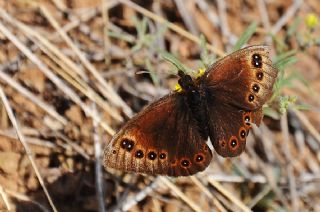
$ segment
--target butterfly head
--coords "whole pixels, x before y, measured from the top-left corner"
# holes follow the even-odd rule
[[[177,92],[181,92],[187,90],[193,90],[196,86],[194,81],[190,75],[184,73],[184,72],[180,70],[179,69],[178,74],[180,78],[178,81],[178,82],[175,87],[175,89]],[[201,69],[203,68],[199,69],[197,74],[195,75],[195,79],[198,79],[204,75],[205,71],[205,69]]]
[[[178,81],[179,86],[181,87],[181,91],[186,91],[194,88],[195,86],[195,85],[191,76],[187,74],[186,75],[183,71],[179,71],[178,74],[180,77],[180,79]]]

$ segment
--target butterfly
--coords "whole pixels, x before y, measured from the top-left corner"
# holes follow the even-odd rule
[[[223,157],[236,157],[244,151],[246,143],[246,138],[253,123],[259,126],[263,116],[262,107],[272,94],[273,86],[276,80],[278,71],[272,65],[267,46],[257,45],[241,49],[219,60],[206,69],[203,75],[195,79],[181,71],[178,72],[179,78],[178,83],[181,89],[172,92],[149,105],[125,124],[105,148],[103,158],[104,166],[121,170],[152,175],[183,176],[191,175],[204,170],[211,163],[212,153],[206,142],[209,138],[216,152]]]

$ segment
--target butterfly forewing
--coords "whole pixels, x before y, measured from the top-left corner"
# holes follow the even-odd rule
[[[245,110],[256,110],[263,106],[264,103],[268,100],[272,93],[272,88],[277,76],[277,70],[272,67],[272,63],[269,57],[268,47],[264,46],[251,46],[233,53],[227,56],[210,66],[202,78],[205,87],[207,88],[209,95],[213,96],[220,102],[229,104]]]
[[[114,168],[126,171],[131,171],[153,175],[185,176],[190,175],[203,170],[209,165],[212,157],[212,153],[206,143],[206,138],[201,137],[199,130],[186,104],[183,94],[178,93],[174,93],[164,97],[150,105],[128,122],[114,137],[110,143],[105,149],[104,156],[104,163],[106,167]]]

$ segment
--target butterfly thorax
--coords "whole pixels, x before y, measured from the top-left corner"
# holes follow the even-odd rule
[[[197,124],[198,129],[204,139],[207,139],[209,134],[208,129],[208,120],[206,102],[206,96],[204,91],[201,86],[197,82],[192,79],[190,75],[185,74],[179,70],[179,74],[180,78],[178,82],[182,89],[182,92],[181,92],[185,99],[185,102],[187,106],[190,110],[192,116]]]

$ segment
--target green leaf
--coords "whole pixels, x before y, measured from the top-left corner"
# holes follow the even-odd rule
[[[156,36],[155,35],[147,34],[148,24],[147,26],[148,20],[145,16],[142,20],[140,20],[135,16],[132,17],[133,21],[135,24],[136,29],[137,33],[137,39],[135,45],[130,49],[134,52],[135,52],[143,48],[144,47],[150,47],[151,43],[155,40]]]
[[[266,33],[270,36],[271,36],[276,48],[277,52],[282,52],[286,51],[287,47],[288,48],[286,44],[280,37],[281,36],[277,36],[271,33]]]
[[[279,105],[280,105],[280,109],[279,107],[281,113],[284,114],[288,109],[294,105],[295,105],[296,101],[297,101],[297,97],[295,96],[283,96],[278,100],[280,100]]]
[[[207,43],[204,35],[202,33],[200,36],[200,46],[201,50],[200,55],[202,66],[201,68],[207,69],[216,59],[215,55],[213,54],[209,54],[208,48],[207,47]]]
[[[242,46],[246,44],[255,32],[257,27],[257,22],[254,22],[249,25],[249,26],[243,33],[240,37],[237,42],[233,48],[233,51],[239,50]]]
[[[294,35],[297,31],[297,29],[300,23],[301,23],[301,19],[302,18],[299,17],[295,18],[293,22],[289,27],[287,31],[287,36],[290,37]]]
[[[161,51],[160,54],[163,58],[173,64],[177,69],[182,71],[188,74],[191,74],[192,75],[193,70],[189,68],[184,65],[174,56],[170,53],[165,51]]]
[[[200,55],[201,61],[202,62],[204,67],[207,68],[209,64],[208,58],[208,54],[207,43],[204,35],[202,33],[200,36],[200,43],[201,51]]]
[[[300,105],[296,105],[295,108],[299,110],[310,110],[311,108],[311,106],[307,104],[298,104]]]
[[[268,116],[276,120],[279,120],[280,118],[279,114],[275,109],[268,107],[263,107],[263,112],[265,116]]]
[[[129,43],[133,43],[135,40],[131,37],[124,34],[112,31],[107,31],[107,35],[110,37],[125,41]]]
[[[295,54],[298,52],[295,50],[290,50],[292,51],[285,52],[276,56],[273,61],[274,64],[277,68],[280,67],[286,66],[286,64],[294,62],[298,61],[297,60],[295,57]]]

